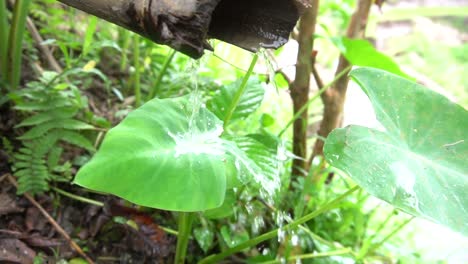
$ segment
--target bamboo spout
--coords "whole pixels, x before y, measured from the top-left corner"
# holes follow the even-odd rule
[[[271,48],[277,48],[285,43],[305,6],[297,0],[98,0],[58,0],[63,3],[94,15],[135,32],[157,43],[167,45],[193,58],[198,58],[202,56],[205,49],[213,50],[206,40],[210,38],[216,38],[254,52],[260,47]]]

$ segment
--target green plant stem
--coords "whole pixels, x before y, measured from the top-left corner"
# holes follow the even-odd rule
[[[294,216],[295,218],[302,217],[302,216],[304,212],[305,202],[307,193],[312,185],[312,180],[313,176],[315,173],[315,169],[312,169],[312,166],[309,170],[308,174],[305,179],[303,188],[300,195],[300,199],[297,204],[294,210]]]
[[[120,71],[123,72],[126,70],[127,66],[128,58],[128,54],[127,52],[129,48],[131,36],[129,31],[127,29],[119,28],[119,37],[123,38],[122,39],[122,55],[120,63]]]
[[[14,7],[12,21],[8,40],[7,63],[9,65],[6,76],[11,90],[15,90],[19,87],[21,68],[22,48],[23,38],[25,30],[26,20],[31,0],[16,0]]]
[[[341,249],[332,251],[316,253],[304,254],[300,255],[292,256],[286,259],[286,263],[284,260],[274,260],[260,263],[263,264],[274,264],[289,263],[289,261],[293,261],[305,259],[309,259],[323,257],[327,257],[341,255],[351,253],[350,249],[344,248],[346,249]]]
[[[349,71],[352,67],[353,66],[348,66],[348,67],[335,76],[334,80],[323,87],[312,97],[308,100],[306,104],[303,105],[300,109],[286,125],[280,132],[277,137],[281,137],[288,129],[302,114],[306,109],[308,109],[309,105],[313,102],[318,98],[338,80]]]
[[[7,61],[8,39],[8,34],[9,28],[7,18],[7,14],[6,1],[1,1],[0,4],[0,39],[2,39],[2,41],[0,41],[0,74],[2,78],[2,79],[6,79],[7,71],[7,65],[8,59]],[[2,84],[2,86],[0,92],[5,88]],[[5,91],[3,92],[6,92],[6,88]]]
[[[359,189],[359,186],[355,186],[340,196],[326,204],[322,206],[318,209],[280,228],[271,231],[256,237],[238,245],[218,254],[209,256],[201,260],[198,264],[216,263],[235,253],[250,247],[252,247],[262,242],[273,238],[277,236],[280,229],[284,230],[293,228],[307,222],[321,214],[336,207],[339,203],[347,197],[354,192]]]
[[[413,220],[415,217],[413,216],[404,221],[404,222],[397,227],[391,232],[383,239],[379,242],[370,247],[368,251],[367,252],[375,251],[377,249],[381,246],[397,233]]]
[[[189,238],[192,230],[192,224],[195,217],[195,213],[191,212],[180,212],[178,222],[178,231],[179,235],[177,241],[176,253],[174,261],[175,264],[184,264],[186,256]]]
[[[135,107],[139,107],[141,104],[141,85],[140,80],[141,82],[140,67],[140,37],[136,34],[133,41],[133,53],[134,75],[134,85],[135,103]]]
[[[154,98],[157,94],[163,78],[167,71],[172,61],[175,56],[176,52],[176,50],[171,50],[166,58],[166,59],[163,65],[155,82],[148,96],[148,100],[150,100]]]
[[[321,244],[323,244],[327,246],[332,249],[337,250],[349,250],[349,253],[354,256],[357,256],[358,254],[350,248],[346,247],[345,247],[337,242],[332,242],[325,239],[319,236],[313,232],[307,227],[306,227],[303,225],[298,225],[300,226],[298,227],[311,236],[311,238],[317,241]]]
[[[75,200],[93,205],[100,207],[104,207],[104,203],[91,199],[87,198],[74,194],[67,192],[56,187],[51,187],[51,189],[62,195]],[[159,229],[160,228],[167,233],[177,236],[178,236],[178,232],[172,229],[158,225]]]
[[[235,95],[224,120],[224,130],[226,130],[227,125],[228,125],[237,106],[239,102],[241,97],[244,93],[249,79],[253,72],[255,66],[258,59],[258,54],[255,54],[252,60],[248,70],[243,79],[242,82]]]
[[[395,210],[392,210],[392,211],[385,219],[377,228],[373,233],[371,236],[364,240],[364,241],[358,255],[357,259],[362,259],[368,253],[369,249],[369,248],[372,244],[372,242],[377,235],[385,228],[394,215]]]
[[[104,206],[104,203],[94,200],[77,195],[70,193],[55,187],[51,187],[51,189],[62,195],[72,199],[86,203],[97,206],[102,207]]]

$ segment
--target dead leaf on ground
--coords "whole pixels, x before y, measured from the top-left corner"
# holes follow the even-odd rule
[[[17,239],[12,239],[6,238],[8,239],[0,239],[0,263],[5,263],[5,262],[9,263],[28,264],[32,264],[34,259],[36,255],[35,251],[31,249],[24,243]]]
[[[9,194],[4,192],[5,193],[0,193],[0,216],[9,214],[14,213],[18,213],[23,212],[24,209],[18,206],[15,199],[12,199]]]

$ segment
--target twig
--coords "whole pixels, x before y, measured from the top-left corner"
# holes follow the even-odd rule
[[[314,62],[312,65],[312,73],[316,82],[316,84],[319,90],[323,88],[324,86],[324,84],[319,74],[318,73],[317,68],[316,70],[315,59]]]
[[[30,31],[32,37],[37,44],[38,47],[45,57],[45,58],[48,62],[49,66],[51,66],[53,70],[59,73],[63,71],[63,70],[53,56],[51,52],[48,47],[42,44],[44,41],[37,29],[33,21],[28,17],[26,21],[28,30]]]
[[[94,264],[94,262],[91,258],[86,255],[79,245],[75,243],[67,233],[49,214],[32,196],[27,193],[22,194],[36,207],[39,209],[39,210],[44,216],[51,224],[67,241],[74,250],[79,254],[90,264]],[[6,174],[7,177],[10,182],[17,188],[17,183],[15,179],[12,175],[8,174]]]
[[[306,105],[309,100],[310,74],[312,69],[311,64],[310,55],[314,47],[314,37],[318,13],[319,0],[311,0],[311,6],[302,17],[299,24],[299,34],[297,40],[299,44],[299,49],[297,58],[295,79],[290,88],[290,92],[293,103],[294,114],[298,113],[298,111]],[[292,175],[304,175],[304,171],[307,171],[307,165],[306,161],[307,153],[307,125],[308,113],[307,108],[294,123],[293,128],[293,154],[301,158],[294,159],[292,169]]]

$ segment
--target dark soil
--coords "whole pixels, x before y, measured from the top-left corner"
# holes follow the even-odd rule
[[[109,198],[103,199],[104,207],[97,206],[79,202],[51,193],[47,195],[39,195],[35,197],[37,201],[72,238],[86,253],[96,263],[170,263],[175,247],[175,237],[164,232],[157,224],[155,218],[164,222],[173,217],[169,213],[155,210],[142,212],[136,208],[125,206],[123,202],[116,198]],[[2,177],[0,184],[0,263],[16,263],[20,264],[37,263],[56,263],[61,259],[82,258],[70,246],[68,242],[59,234],[35,206],[22,196],[17,196],[15,188],[6,177]],[[99,201],[97,195],[88,195]],[[79,190],[67,190],[71,192],[79,192]]]

